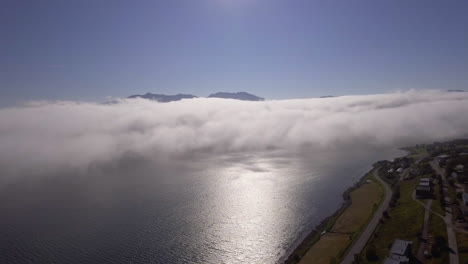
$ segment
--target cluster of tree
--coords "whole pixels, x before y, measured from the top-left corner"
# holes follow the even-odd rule
[[[441,175],[437,175],[439,186],[439,200],[442,208],[443,208],[447,205],[446,204],[444,197],[444,190],[443,183],[444,183],[442,178]]]
[[[435,173],[432,167],[427,163],[419,163],[418,166],[418,168],[420,175],[433,174]]]
[[[459,140],[455,140],[447,142],[435,142],[432,144],[426,146],[426,148],[429,152],[432,157],[434,157],[438,156],[442,154],[455,155],[462,152],[467,152],[468,150],[466,146],[468,145],[467,143],[468,139],[461,139]]]
[[[455,171],[455,167],[460,164],[465,166],[465,168],[467,168],[468,164],[468,155],[457,155],[447,161],[446,168],[447,176],[448,176],[452,175],[452,171],[457,173],[457,181],[461,183],[468,181],[468,176],[467,169],[463,172],[457,172]]]
[[[369,261],[377,261],[379,259],[377,254],[376,247],[372,244],[371,244],[367,247],[366,252],[366,259]]]
[[[395,207],[397,205],[398,201],[400,198],[401,193],[400,192],[400,188],[398,184],[394,186],[393,191],[392,197],[390,202],[390,206],[393,207]]]
[[[432,244],[431,251],[432,256],[436,257],[440,257],[442,252],[447,251],[448,249],[448,247],[446,239],[442,236],[436,236],[434,240],[434,243]]]

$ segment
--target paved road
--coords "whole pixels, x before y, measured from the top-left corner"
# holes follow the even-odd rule
[[[423,263],[425,262],[424,251],[425,245],[427,244],[423,241],[428,239],[429,219],[430,214],[433,200],[428,200],[425,205],[424,203],[425,210],[424,221],[422,233],[422,238],[424,239],[421,243],[418,250],[417,254],[417,258]],[[415,190],[413,193],[413,199],[415,199]]]
[[[457,245],[456,237],[454,229],[451,223],[452,223],[452,213],[447,211],[446,211],[444,219],[447,229],[448,244],[449,248],[453,251],[450,254],[450,264],[459,264],[458,248]],[[430,162],[430,164],[435,171],[442,176],[444,183],[447,183],[445,176],[445,170],[439,167],[439,165],[434,161]]]
[[[373,172],[374,177],[384,186],[385,190],[385,195],[384,200],[381,205],[375,213],[373,217],[369,222],[364,230],[361,234],[359,238],[352,246],[347,252],[341,264],[350,264],[353,262],[355,254],[359,254],[361,252],[374,231],[383,215],[383,212],[388,208],[392,195],[392,191],[388,184],[381,179],[378,174],[377,169],[374,169]]]
[[[437,212],[432,210],[432,208],[429,208],[430,212],[438,217],[440,217],[445,223],[445,224],[450,226],[456,232],[461,233],[468,234],[468,231],[453,224],[453,222],[447,222],[446,217],[442,215]],[[413,199],[423,207],[426,207],[426,204],[415,198],[415,192],[413,192]]]

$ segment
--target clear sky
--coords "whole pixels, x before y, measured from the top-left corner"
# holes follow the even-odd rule
[[[108,96],[118,97],[147,92],[171,94],[188,93],[203,96],[219,91],[246,91],[271,99],[314,97],[325,95],[363,94],[387,92],[403,89],[468,89],[468,1],[395,0],[387,1],[364,0],[360,1],[348,0],[159,0],[143,1],[94,0],[46,1],[1,0],[0,8],[0,105],[19,101],[39,99],[94,100],[99,101]]]

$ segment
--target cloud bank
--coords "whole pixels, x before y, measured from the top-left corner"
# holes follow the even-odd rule
[[[116,104],[106,105],[94,103],[70,102],[34,102],[25,106],[0,109],[0,164],[4,172],[12,174],[39,170],[45,172],[59,168],[86,168],[95,162],[104,162],[121,157],[127,153],[135,153],[149,159],[167,160],[199,153],[207,153],[216,155],[235,152],[262,151],[272,149],[296,149],[306,146],[319,150],[354,148],[361,146],[380,147],[398,147],[419,143],[463,137],[468,135],[468,93],[452,93],[433,91],[410,91],[390,94],[327,98],[249,102],[224,99],[200,98],[168,103],[160,103],[144,100],[123,100]]]

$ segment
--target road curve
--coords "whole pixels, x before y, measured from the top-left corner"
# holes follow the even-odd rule
[[[354,260],[354,255],[360,253],[373,233],[383,215],[383,212],[388,208],[392,195],[392,191],[388,184],[379,177],[378,173],[378,169],[374,169],[372,173],[377,180],[384,186],[385,192],[385,196],[383,201],[381,205],[375,213],[358,239],[351,247],[347,252],[341,263],[342,264],[351,264]]]

